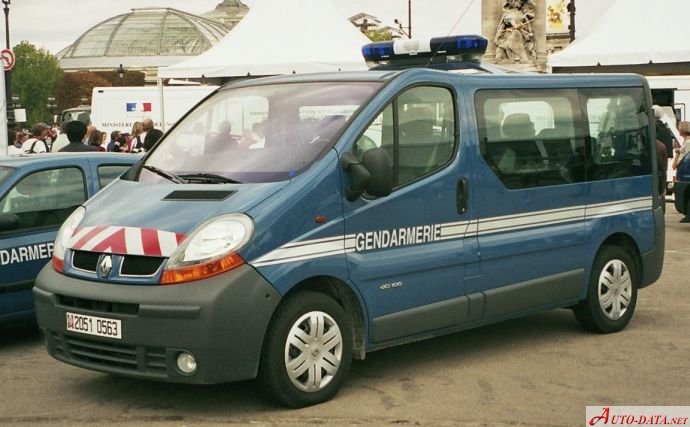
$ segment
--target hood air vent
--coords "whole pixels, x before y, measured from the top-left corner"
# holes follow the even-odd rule
[[[166,201],[221,201],[226,199],[236,193],[236,191],[208,190],[199,191],[185,190],[180,190],[172,192],[162,199]]]

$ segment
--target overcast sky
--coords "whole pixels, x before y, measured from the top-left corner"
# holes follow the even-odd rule
[[[24,39],[55,54],[68,46],[87,30],[100,22],[116,15],[129,12],[132,8],[153,7],[170,7],[196,14],[212,11],[221,0],[15,0],[10,4],[10,42],[12,47]],[[412,20],[413,36],[420,37],[442,36],[447,34],[480,33],[481,25],[479,4],[482,0],[412,0]],[[398,18],[407,24],[407,0],[331,0],[345,17],[361,12],[365,12],[378,17],[386,24],[393,25],[393,19]],[[577,25],[578,34],[584,34],[596,19],[614,0],[577,0]],[[453,27],[471,2],[474,2],[458,26]],[[263,0],[243,0],[249,6]],[[308,18],[304,24],[308,26]],[[3,47],[6,40],[2,40]]]

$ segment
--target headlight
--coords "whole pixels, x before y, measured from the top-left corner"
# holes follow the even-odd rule
[[[84,217],[86,210],[84,207],[79,207],[67,218],[58,231],[53,249],[52,263],[55,270],[60,272],[64,272],[64,263],[65,253],[71,238]]]
[[[247,244],[253,235],[254,227],[252,219],[242,214],[228,214],[214,219],[202,225],[187,238],[173,253],[167,263],[160,280],[161,284],[174,284],[204,279],[230,270],[244,263],[244,260],[236,253]]]

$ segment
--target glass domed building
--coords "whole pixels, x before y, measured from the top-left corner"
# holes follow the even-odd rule
[[[113,71],[122,64],[125,69],[145,72],[147,81],[155,80],[158,66],[168,66],[200,54],[222,39],[231,28],[217,21],[170,8],[142,8],[133,10],[129,13],[118,15],[101,22],[85,32],[74,43],[57,54],[61,69],[68,71]]]

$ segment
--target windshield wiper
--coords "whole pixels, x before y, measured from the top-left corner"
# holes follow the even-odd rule
[[[162,177],[163,177],[175,183],[182,184],[186,184],[187,180],[171,172],[165,171],[153,166],[148,165],[144,165],[143,168],[155,173]]]
[[[213,183],[228,183],[241,184],[241,182],[236,180],[219,175],[215,174],[207,173],[197,173],[193,174],[184,174],[179,176],[188,182]]]

